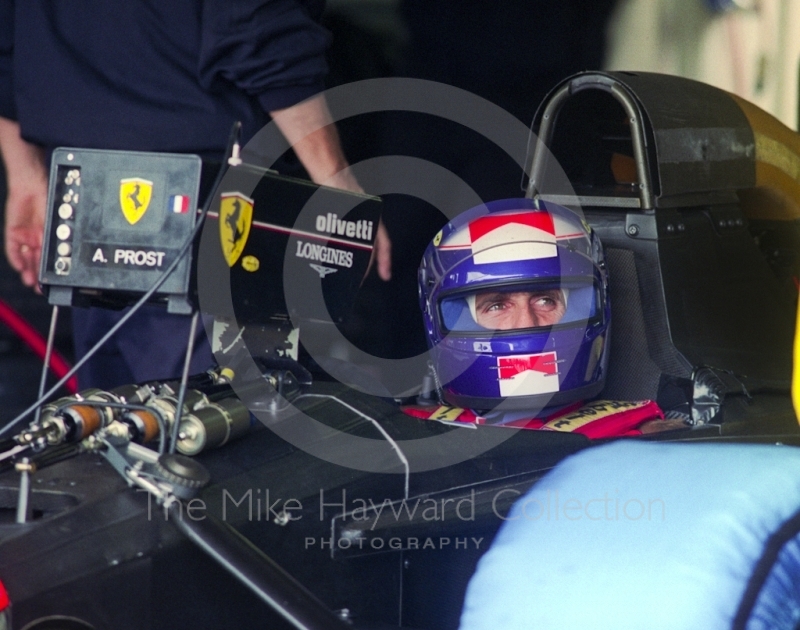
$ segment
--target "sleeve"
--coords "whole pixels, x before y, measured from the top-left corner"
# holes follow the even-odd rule
[[[199,75],[202,86],[212,91],[224,88],[224,83],[229,82],[257,99],[266,112],[290,106],[323,90],[323,80],[327,70],[325,52],[330,43],[330,34],[312,18],[312,6],[297,0],[206,0],[203,9]]]
[[[13,94],[13,77],[12,73],[13,63],[14,19],[14,0],[6,0],[0,3],[0,117],[16,120],[16,109]]]
[[[666,630],[702,628],[706,630],[797,628],[800,617],[800,483],[800,450],[792,446],[708,443],[672,443],[620,440],[611,444],[588,448],[562,461],[515,503],[487,551],[480,560],[466,592],[460,630],[547,628],[551,630],[643,628]]]

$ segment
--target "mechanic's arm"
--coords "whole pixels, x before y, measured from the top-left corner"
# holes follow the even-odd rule
[[[312,179],[316,183],[358,192],[363,190],[349,169],[347,161],[342,150],[337,130],[331,118],[324,96],[318,95],[290,107],[270,112],[273,119],[290,144]],[[389,280],[391,276],[391,242],[382,221],[376,233],[375,252],[378,274],[384,280]]]
[[[20,273],[21,280],[27,286],[36,286],[43,237],[45,210],[47,198],[48,175],[44,160],[44,153],[41,148],[22,139],[19,125],[14,121],[0,117],[0,151],[5,167],[8,192],[5,209],[5,248],[7,258],[13,269]]]

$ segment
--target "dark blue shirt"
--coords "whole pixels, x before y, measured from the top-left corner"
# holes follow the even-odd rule
[[[242,120],[245,141],[269,120],[266,112],[287,107],[321,91],[327,67],[323,56],[331,36],[316,22],[325,0],[0,0],[0,116],[18,120],[24,139],[46,147],[69,146],[110,149],[189,152],[217,158],[223,150],[233,121]]]

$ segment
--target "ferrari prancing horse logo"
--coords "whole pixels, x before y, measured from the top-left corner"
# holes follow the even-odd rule
[[[149,206],[152,195],[153,182],[140,178],[120,179],[120,203],[123,215],[132,226],[136,223],[143,217]]]
[[[219,217],[220,240],[224,257],[230,268],[234,265],[242,254],[248,238],[252,220],[253,208],[254,201],[239,192],[221,194]]]

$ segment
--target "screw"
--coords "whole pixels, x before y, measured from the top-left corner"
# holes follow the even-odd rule
[[[20,462],[15,463],[15,467],[16,471],[21,472],[36,473],[36,464],[32,462],[27,458],[23,458]]]
[[[638,235],[639,231],[639,226],[635,224],[632,224],[627,227],[627,232],[629,236],[634,236]]]
[[[337,611],[335,611],[335,613],[340,619],[344,621],[348,621],[350,618],[350,612],[348,608],[344,608]]]

